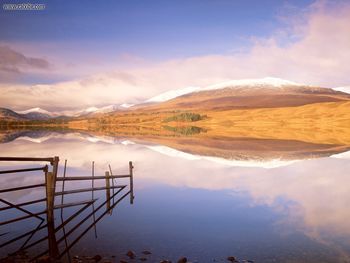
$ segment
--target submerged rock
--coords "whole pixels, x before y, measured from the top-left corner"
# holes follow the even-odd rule
[[[146,250],[142,252],[144,255],[148,255],[152,254],[150,251]]]
[[[227,257],[227,260],[231,262],[238,262],[234,256],[231,256]]]
[[[143,258],[139,258],[140,261],[147,261],[147,258],[141,257]]]
[[[47,255],[41,257],[36,261],[39,263],[47,263],[51,262],[50,257]],[[13,262],[18,262],[16,260]]]
[[[126,254],[130,259],[134,259],[136,255],[133,251],[129,250]]]
[[[102,258],[100,255],[96,255],[92,258],[96,261],[94,262],[99,262]]]
[[[184,257],[180,258],[177,262],[178,263],[187,263],[187,261],[188,261],[186,257]]]

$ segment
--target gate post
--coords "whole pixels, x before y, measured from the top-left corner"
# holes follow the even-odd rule
[[[55,188],[58,166],[59,159],[58,157],[54,157],[54,161],[50,164],[54,167],[53,168],[52,172],[48,172],[47,168],[45,171],[46,197],[46,208],[47,224],[48,234],[49,252],[49,256],[53,258],[57,258],[59,254],[56,238],[55,234],[54,211]]]

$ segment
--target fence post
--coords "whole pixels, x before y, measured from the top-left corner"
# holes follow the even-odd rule
[[[106,205],[107,209],[111,215],[111,211],[109,211],[111,206],[110,200],[111,202],[110,187],[110,178],[109,178],[110,176],[109,171],[107,171],[105,172],[106,188],[106,201],[107,201]]]
[[[133,182],[133,168],[134,168],[132,163],[133,162],[129,161],[129,167],[130,183],[130,204],[133,204],[134,198]]]
[[[46,195],[46,210],[48,235],[49,247],[49,256],[53,258],[57,258],[59,254],[55,233],[54,212],[55,185],[56,181],[57,172],[58,166],[58,161],[59,161],[58,157],[55,157],[53,163],[50,164],[54,167],[53,168],[52,172],[48,172],[48,169],[45,169],[45,173]]]

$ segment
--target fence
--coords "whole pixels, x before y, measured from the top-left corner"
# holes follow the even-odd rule
[[[62,178],[58,176],[59,157],[55,157],[43,158],[9,157],[0,157],[0,162],[4,162],[8,163],[13,162],[42,162],[47,163],[43,166],[17,169],[0,170],[0,174],[22,173],[42,171],[46,182],[38,184],[33,184],[9,188],[0,189],[0,195],[11,193],[28,189],[41,189],[45,190],[45,198],[41,198],[16,204],[1,197],[0,200],[6,206],[0,207],[0,214],[7,210],[14,209],[20,211],[26,215],[10,219],[0,222],[0,226],[6,226],[26,219],[33,218],[39,220],[38,225],[33,229],[15,237],[0,244],[0,249],[21,240],[25,240],[19,248],[19,249],[9,254],[11,256],[15,255],[22,251],[26,251],[42,242],[47,241],[47,250],[32,257],[31,260],[35,260],[45,255],[55,259],[61,259],[66,253],[70,262],[71,258],[68,251],[91,229],[95,227],[95,236],[96,234],[96,225],[107,213],[111,214],[116,205],[129,195],[130,199],[130,204],[133,204],[134,198],[133,175],[133,164],[129,161],[129,173],[121,175],[113,174],[110,164],[109,169],[103,176],[95,176],[95,163],[92,162],[91,176],[66,176],[67,166],[67,161],[65,161],[63,174]],[[86,181],[91,180],[91,187],[65,190],[66,182],[71,181]],[[64,203],[64,197],[68,195],[76,195],[85,192],[91,192],[91,199]],[[94,198],[94,193],[101,190],[106,190],[106,199],[96,207],[98,198]],[[27,207],[40,203],[45,203],[45,209],[39,212],[31,212]],[[65,219],[63,216],[63,209],[70,207],[82,207]],[[129,178],[129,189],[127,189],[128,184],[115,184],[115,179]],[[47,229],[47,235],[38,239],[33,241],[34,236],[44,229]],[[55,221],[55,210],[60,210],[60,216],[61,222],[58,226]],[[105,180],[105,186],[101,187],[95,187],[95,180]],[[90,219],[93,220],[88,226],[78,232],[79,228]],[[67,229],[68,224],[71,225],[78,216],[83,217],[75,224]],[[66,239],[74,233],[77,235],[71,243]],[[56,185],[57,182],[62,182],[61,190],[57,192]],[[91,206],[93,210],[86,215],[82,214]],[[55,197],[61,197],[60,204],[55,204]],[[59,249],[59,245],[64,241],[63,249]],[[60,238],[58,233],[61,230],[63,234]],[[107,207],[104,211],[102,207]]]

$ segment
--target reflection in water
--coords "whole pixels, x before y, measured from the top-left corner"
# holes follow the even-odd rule
[[[39,143],[52,139],[57,139],[74,140],[78,139],[91,142],[102,142],[112,144],[138,144],[166,155],[184,158],[194,160],[204,159],[234,166],[272,168],[287,165],[301,160],[327,157],[349,151],[350,145],[328,144],[321,144],[292,140],[261,139],[253,138],[202,137],[188,136],[198,132],[202,132],[202,129],[194,126],[175,128],[186,136],[174,137],[151,136],[115,137],[98,134],[98,135],[85,132],[53,131],[45,131],[39,130],[33,131],[12,131],[3,133],[0,138],[2,143],[10,142],[16,140],[21,140]]]
[[[82,133],[69,133],[51,132],[42,137],[29,134],[1,145],[3,151],[8,155],[16,155],[20,152],[33,156],[51,155],[54,148],[54,153],[70,160],[70,165],[75,173],[86,173],[89,166],[85,159],[95,159],[97,168],[102,169],[109,166],[106,160],[112,156],[116,156],[116,165],[121,166],[132,157],[135,162],[139,176],[137,182],[138,196],[142,196],[135,206],[133,211],[123,210],[122,216],[124,220],[100,224],[100,229],[106,238],[121,246],[125,244],[143,249],[147,244],[165,255],[187,255],[196,258],[201,262],[207,262],[204,258],[232,254],[245,258],[255,259],[259,262],[284,262],[287,258],[291,262],[349,262],[350,248],[350,231],[348,201],[350,197],[348,173],[350,169],[348,145],[326,144],[316,144],[294,141],[284,141],[253,139],[234,139],[214,138],[202,140],[198,137],[178,137],[171,139],[151,137],[115,137]],[[0,180],[0,184],[10,187],[26,182],[24,178],[14,177],[10,181]],[[12,202],[21,200],[22,196],[11,194],[8,199]],[[103,251],[117,250],[116,246],[109,245]],[[27,192],[27,196],[39,195],[33,191]],[[163,247],[171,241],[172,247]],[[39,183],[33,176],[32,183]],[[85,247],[91,248],[86,242]]]
[[[19,248],[8,254],[7,260],[14,258],[18,255],[24,254],[29,250],[34,248],[43,242],[46,242],[45,250],[25,259],[28,261],[34,261],[46,255],[53,259],[60,259],[67,254],[69,262],[71,260],[70,251],[73,246],[94,227],[96,236],[96,224],[107,214],[111,214],[117,204],[129,195],[131,205],[134,198],[133,189],[133,165],[129,161],[129,174],[121,175],[114,175],[110,165],[104,176],[95,176],[94,162],[91,176],[66,177],[66,161],[65,161],[63,177],[58,177],[58,170],[59,158],[32,158],[10,157],[0,157],[0,161],[7,162],[49,162],[45,166],[5,170],[1,170],[0,174],[14,174],[41,171],[45,181],[39,184],[21,185],[17,187],[0,189],[0,194],[5,194],[0,200],[5,206],[1,207],[0,212],[4,215],[0,217],[5,219],[7,214],[11,214],[12,210],[16,210],[25,214],[24,216],[17,216],[0,222],[0,226],[7,227],[14,224],[26,224],[28,219],[34,219],[39,222],[30,230],[12,237],[10,232],[1,233],[2,236],[6,236],[8,239],[0,244],[0,248],[6,248],[10,245],[17,244]],[[18,203],[11,202],[6,200],[6,194],[8,194],[28,189],[40,189],[45,192],[45,198],[41,198],[29,201]],[[65,189],[66,183],[70,181],[80,182],[83,181],[91,181],[91,187],[85,188],[76,188],[68,190]],[[115,179],[130,178],[129,190],[127,190],[127,185],[119,185],[115,184]],[[104,201],[100,202],[98,198],[94,198],[94,192],[104,190],[106,193]],[[79,193],[91,192],[91,199],[85,200],[79,200]],[[42,204],[45,203],[44,210],[37,212],[30,211],[34,205]],[[94,187],[95,180],[105,180],[105,185],[101,187]],[[64,197],[68,195],[73,196],[74,202],[64,203]],[[69,217],[64,217],[64,210],[75,208]],[[55,211],[60,210],[60,221],[55,219]],[[62,182],[62,187],[60,191],[56,188],[56,182]],[[55,204],[55,197],[61,197],[61,204]],[[72,241],[68,242],[69,236],[75,236]],[[92,206],[92,211],[84,214]],[[41,237],[46,228],[47,234]],[[61,249],[59,248],[61,243],[65,244]],[[62,235],[58,234],[62,231]]]
[[[183,126],[177,127],[167,126],[163,126],[164,129],[170,131],[175,132],[173,133],[178,134],[188,136],[199,134],[202,132],[206,132],[206,130],[202,128],[194,126]]]

